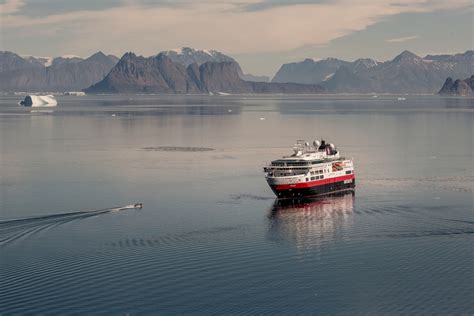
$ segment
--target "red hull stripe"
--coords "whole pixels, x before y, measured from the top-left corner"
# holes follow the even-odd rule
[[[315,181],[303,182],[292,184],[284,184],[272,186],[278,191],[291,189],[308,188],[332,183],[339,182],[347,180],[352,180],[355,178],[354,174],[349,174],[351,175],[346,175],[332,178],[317,180]]]

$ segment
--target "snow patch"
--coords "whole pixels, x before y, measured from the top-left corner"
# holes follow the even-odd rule
[[[332,73],[326,76],[325,77],[323,80],[324,81],[326,81],[333,77],[335,73]]]
[[[60,56],[60,58],[69,59],[78,58],[82,58],[82,57],[75,55],[64,55]]]
[[[47,67],[51,66],[54,58],[52,57],[44,57],[29,55],[19,55],[30,63],[32,63],[34,59],[38,61],[46,67]]]

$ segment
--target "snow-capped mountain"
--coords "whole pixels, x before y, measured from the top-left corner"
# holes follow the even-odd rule
[[[168,57],[174,62],[182,64],[188,66],[195,63],[199,66],[207,62],[230,62],[238,64],[235,59],[218,51],[214,50],[206,49],[196,49],[188,47],[184,47],[182,48],[174,49],[161,52],[158,55],[162,54]],[[264,82],[269,82],[270,78],[266,76],[257,76],[250,74],[245,74],[242,70],[239,65],[238,69],[240,78],[247,81]]]
[[[188,47],[183,47],[183,48],[168,50],[159,53],[168,57],[174,62],[182,64],[186,66],[195,63],[199,65],[208,62],[236,62],[233,58],[215,50],[203,49],[196,49]]]

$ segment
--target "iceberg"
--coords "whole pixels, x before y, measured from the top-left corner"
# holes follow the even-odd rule
[[[73,96],[85,96],[86,94],[85,92],[79,91],[68,91],[70,92],[65,92],[64,95]]]
[[[48,107],[57,106],[57,102],[54,96],[52,95],[46,95],[42,96],[36,95],[27,95],[24,100],[20,101],[18,104],[22,106],[29,107]]]

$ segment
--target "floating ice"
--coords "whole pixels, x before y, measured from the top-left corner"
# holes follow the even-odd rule
[[[27,95],[24,100],[20,101],[18,104],[22,106],[29,107],[46,107],[57,106],[57,102],[54,96],[52,95],[46,95],[42,96],[34,95]]]

